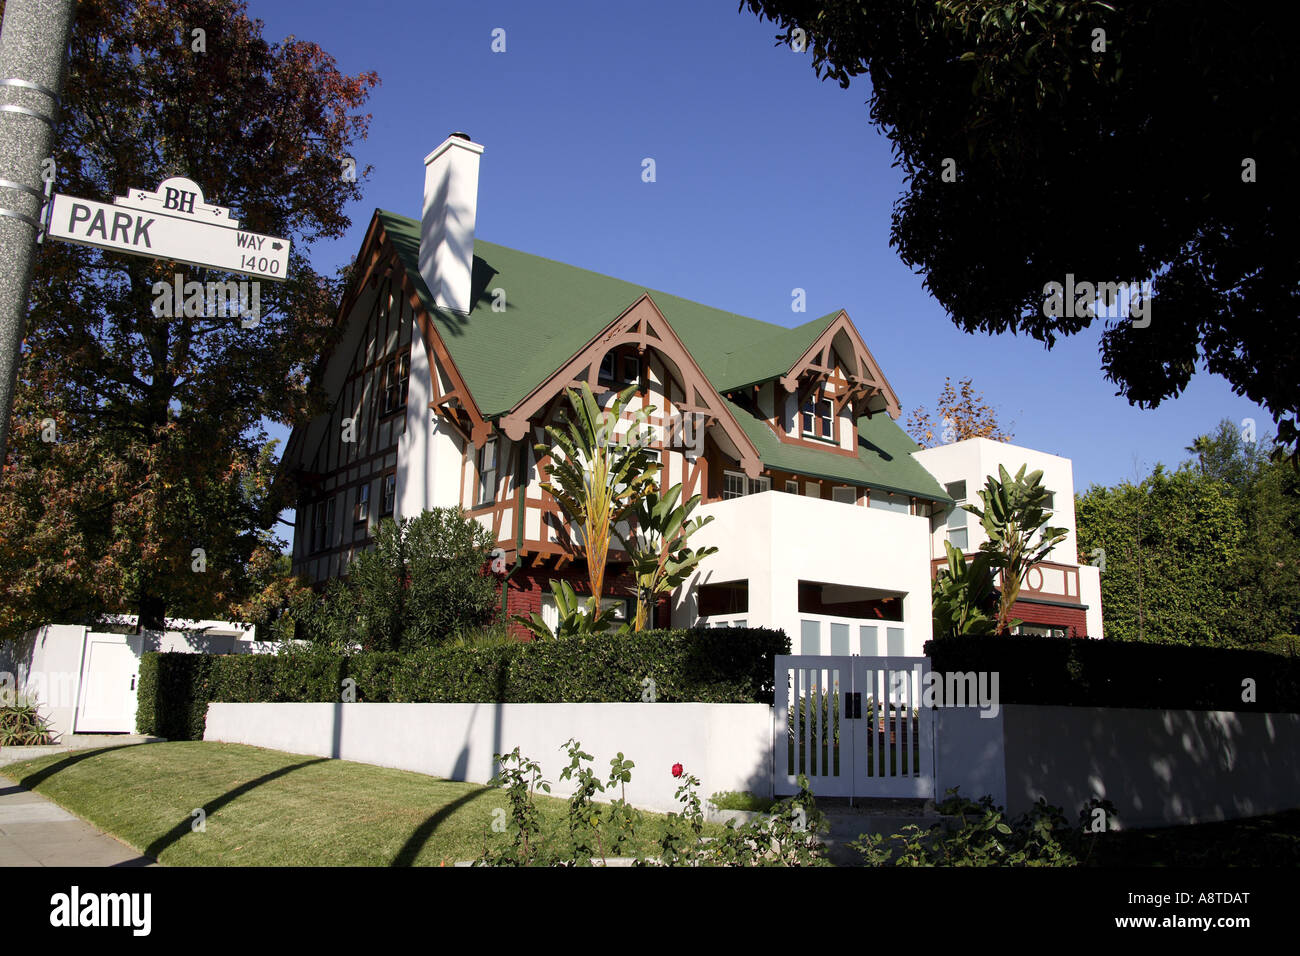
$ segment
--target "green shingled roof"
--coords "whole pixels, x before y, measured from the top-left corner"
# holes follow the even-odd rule
[[[506,413],[646,292],[650,296],[720,394],[784,374],[839,313],[834,312],[791,329],[713,308],[643,286],[475,239],[472,281],[473,308],[468,316],[437,308],[418,271],[420,221],[378,209],[381,222],[481,413],[489,419]],[[909,455],[918,446],[885,414],[861,420],[859,459],[782,443],[766,424],[734,405],[731,409],[770,467],[948,501],[935,480]],[[504,289],[505,312],[493,312],[494,290]]]

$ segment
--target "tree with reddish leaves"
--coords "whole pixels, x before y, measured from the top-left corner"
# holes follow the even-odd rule
[[[0,634],[48,621],[88,620],[107,612],[138,612],[142,627],[160,627],[165,616],[219,617],[248,599],[258,585],[252,556],[281,545],[270,529],[293,495],[278,473],[263,421],[293,423],[316,411],[321,397],[309,394],[307,375],[330,343],[342,278],[319,275],[307,259],[313,241],[341,236],[350,224],[344,206],[357,199],[368,170],[350,163],[349,151],[366,136],[370,116],[360,112],[378,78],[373,72],[348,77],[319,45],[291,37],[270,43],[242,4],[231,0],[91,0],[79,4],[55,154],[55,191],[104,202],[179,175],[201,184],[207,201],[229,207],[244,228],[292,240],[287,282],[260,282],[259,314],[176,318],[155,314],[155,283],[227,281],[229,273],[47,241],[38,255],[12,422],[12,436],[0,483]]]
[[[907,431],[918,443],[927,448],[975,437],[981,437],[1003,442],[1010,442],[1014,435],[1009,431],[1004,431],[999,422],[995,410],[984,402],[982,393],[975,392],[970,378],[959,380],[959,388],[954,388],[950,378],[945,378],[945,385],[940,394],[936,408],[937,422],[925,406],[919,406],[910,413],[906,423]]]

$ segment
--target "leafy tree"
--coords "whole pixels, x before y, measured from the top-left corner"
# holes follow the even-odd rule
[[[225,273],[49,241],[36,262],[27,335],[18,374],[11,444],[0,483],[0,517],[8,533],[0,552],[0,619],[8,626],[135,609],[144,627],[159,627],[169,612],[193,617],[224,616],[249,597],[256,583],[246,564],[259,549],[277,549],[270,530],[293,490],[275,482],[275,463],[261,422],[301,420],[317,408],[306,386],[310,367],[329,343],[341,281],[316,274],[307,258],[314,241],[341,236],[350,224],[344,204],[359,198],[364,169],[354,178],[339,174],[345,157],[366,132],[369,116],[358,113],[377,79],[372,72],[348,77],[319,45],[292,38],[272,44],[236,0],[91,0],[79,4],[54,158],[56,191],[103,201],[178,174],[198,182],[209,201],[229,206],[245,228],[292,239],[287,281],[259,283],[259,314],[174,318],[155,314],[155,282],[226,280]]]
[[[554,497],[573,529],[580,532],[578,543],[586,560],[592,598],[598,601],[603,595],[603,582],[609,546],[617,525],[630,517],[640,498],[651,488],[658,467],[637,435],[628,440],[615,431],[636,388],[632,385],[616,395],[609,409],[604,411],[585,381],[580,390],[567,390],[573,416],[562,419],[557,426],[545,426],[553,445],[537,444],[538,455],[551,457],[548,479],[540,486]],[[651,407],[642,410],[647,415],[655,409]]]
[[[496,582],[483,571],[493,543],[491,532],[458,508],[435,508],[410,519],[380,521],[373,548],[358,555],[348,566],[346,587],[338,586],[330,596],[335,619],[355,621],[353,636],[365,649],[412,651],[445,643],[460,632],[486,623],[495,613]]]
[[[1240,645],[1253,624],[1242,619],[1236,568],[1248,540],[1246,522],[1227,484],[1188,466],[1171,473],[1158,464],[1151,475],[1139,483],[1126,482],[1112,488],[1094,486],[1075,500],[1079,546],[1083,555],[1105,550],[1105,571],[1101,575],[1102,605],[1107,639],[1229,646]]]
[[[859,0],[742,0],[740,7],[779,25],[778,44],[808,44],[814,71],[846,88],[855,76],[870,76],[869,118],[888,135],[907,187],[894,212],[890,239],[904,263],[925,275],[925,284],[958,327],[970,331],[1026,333],[1048,346],[1100,319],[1091,295],[1080,295],[1073,315],[1045,315],[1047,282],[1153,282],[1149,321],[1106,323],[1101,350],[1103,372],[1130,402],[1148,408],[1182,392],[1199,364],[1272,412],[1283,443],[1295,450],[1300,396],[1300,194],[1292,174],[1300,157],[1300,102],[1289,93],[1300,86],[1300,60],[1294,56],[1292,10],[1286,5],[1252,7],[1248,15],[1225,15],[1223,4],[1200,0],[1116,4],[1090,0]]]
[[[918,443],[927,448],[975,437],[984,437],[995,441],[1010,442],[1014,434],[1002,429],[993,408],[984,403],[982,393],[975,392],[970,378],[959,380],[960,394],[953,386],[950,378],[946,378],[937,405],[938,424],[923,405],[914,409],[907,420],[907,430]]]
[[[699,493],[678,506],[683,487],[679,482],[660,495],[655,486],[639,500],[633,515],[634,527],[627,535],[619,534],[631,561],[631,569],[636,581],[637,606],[633,628],[637,633],[646,627],[659,594],[670,594],[686,580],[702,560],[718,551],[718,547],[689,548],[686,541],[698,530],[713,520],[713,516],[689,519],[702,497]]]
[[[999,583],[996,633],[1007,633],[1015,624],[1010,615],[1027,573],[1047,556],[1052,547],[1066,536],[1067,529],[1047,526],[1051,514],[1046,505],[1050,493],[1042,484],[1042,470],[1026,474],[1027,466],[1022,465],[1014,477],[1000,464],[998,478],[988,477],[985,488],[978,492],[984,507],[965,505],[961,506],[979,518],[987,538],[981,545],[981,552],[988,556],[990,566],[998,571]]]
[[[997,623],[989,613],[996,600],[990,554],[981,552],[974,555],[968,565],[964,554],[944,540],[948,566],[938,572],[932,586],[933,635],[939,637],[991,634],[996,630]],[[1021,622],[1013,621],[1011,627]]]

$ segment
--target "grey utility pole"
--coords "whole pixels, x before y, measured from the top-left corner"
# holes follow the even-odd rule
[[[55,120],[75,11],[75,0],[7,0],[0,32],[0,461],[6,453],[16,374],[18,368],[41,213],[45,202],[42,162],[51,155]]]

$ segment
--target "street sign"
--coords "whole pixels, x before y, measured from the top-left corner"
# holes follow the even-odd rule
[[[48,236],[75,243],[141,256],[177,261],[277,281],[285,281],[290,247],[290,240],[241,230],[227,208],[205,203],[201,188],[190,179],[175,177],[165,180],[155,191],[135,190],[109,204],[58,194],[52,198]]]

